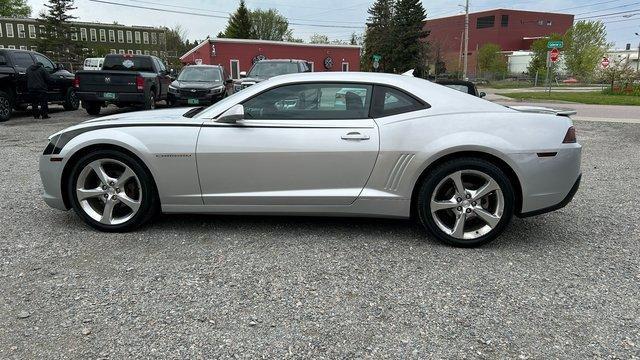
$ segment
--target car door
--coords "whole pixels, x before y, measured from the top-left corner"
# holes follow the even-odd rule
[[[379,137],[376,123],[369,116],[369,107],[372,95],[372,86],[364,84],[349,84],[309,83],[282,86],[270,89],[244,102],[245,118],[234,125],[217,123],[213,120],[204,123],[199,137],[197,151],[198,171],[205,205],[349,205],[356,200],[366,183],[373,169],[379,151]]]
[[[157,78],[158,78],[160,90],[159,95],[161,99],[166,99],[167,95],[168,89],[169,84],[173,81],[161,60],[156,58],[154,58],[155,63],[158,70]]]
[[[31,101],[27,88],[26,71],[28,67],[34,64],[34,60],[28,52],[17,51],[15,52],[11,52],[11,60],[16,72],[16,90],[18,94],[20,101],[27,102]]]

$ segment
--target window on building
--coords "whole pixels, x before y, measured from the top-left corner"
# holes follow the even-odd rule
[[[141,44],[141,36],[139,31],[135,31],[134,35],[135,37],[135,43],[139,44],[140,42]]]
[[[158,54],[158,51],[154,50],[153,52],[152,50],[152,54],[155,56],[159,55]]]
[[[2,27],[0,23],[0,37],[4,36],[3,35]]]
[[[160,33],[158,36],[159,42],[160,45],[165,44],[165,35],[164,33]]]
[[[125,54],[125,50],[123,49],[119,49],[118,53],[121,54]]]
[[[342,62],[342,71],[344,72],[348,72],[349,70],[349,63],[347,62]]]
[[[117,41],[115,39],[115,31],[113,30],[109,30],[108,35],[109,33],[109,42],[113,42]]]
[[[37,51],[37,46],[31,46],[31,51]]]
[[[150,55],[150,51],[149,50],[145,50],[144,53],[144,55]]]
[[[37,35],[36,33],[36,29],[35,25],[30,24],[29,26],[28,24],[29,38],[35,39]]]
[[[155,33],[151,33],[151,43],[153,44],[157,44],[157,34]]]
[[[485,17],[481,17],[477,19],[477,29],[487,28],[491,28],[494,27],[495,21],[495,16],[487,16]]]
[[[39,25],[39,32],[40,38],[42,38],[46,37],[46,29],[44,25]]]
[[[106,31],[105,29],[101,29],[99,30],[100,40],[102,42],[106,42]]]
[[[116,54],[117,53],[116,49],[110,49],[110,54]]]
[[[136,52],[136,55],[141,55],[142,53],[142,51],[140,50],[136,50],[135,54]]]
[[[126,31],[126,33],[127,43],[131,43],[133,42],[132,31]]]
[[[131,55],[135,54],[134,53],[134,51],[132,50],[128,50],[127,53]]]
[[[509,15],[502,15],[501,18],[501,26],[504,27],[508,27],[509,23]]]
[[[4,63],[5,62],[7,61],[3,59],[5,58],[4,57],[0,55],[1,59],[0,57],[0,62]],[[4,45],[0,45],[0,49],[4,49]]]
[[[10,45],[9,44],[8,49],[15,49],[15,45]]]
[[[6,23],[6,36],[12,38],[14,37],[14,31],[13,24],[11,23]]]
[[[143,43],[145,44],[149,44],[149,33],[147,32],[143,32]]]
[[[17,24],[18,39],[19,38],[26,38],[26,35],[25,28],[24,24]]]
[[[20,46],[20,50],[28,50],[27,46]]]
[[[90,30],[90,41],[93,42],[97,42],[97,34],[96,29],[92,28]]]
[[[552,26],[552,21],[550,20],[548,20],[546,24],[548,25],[546,26]]]
[[[120,43],[124,43],[124,31],[122,30],[118,30],[117,35],[118,33],[118,42]]]
[[[80,37],[81,41],[87,41],[87,29],[85,28],[81,28],[80,31]]]

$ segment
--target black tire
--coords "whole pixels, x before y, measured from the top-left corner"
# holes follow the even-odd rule
[[[114,150],[99,150],[88,154],[79,159],[74,165],[69,174],[67,193],[71,201],[72,206],[77,215],[88,225],[98,230],[106,232],[125,232],[134,230],[149,222],[159,211],[159,202],[156,188],[152,176],[146,168],[142,165],[140,161],[122,152]],[[89,163],[102,159],[111,159],[119,161],[125,164],[131,168],[138,178],[141,186],[141,203],[138,212],[130,219],[122,224],[114,225],[107,225],[95,220],[86,213],[82,208],[77,198],[76,187],[79,176],[81,172]]]
[[[11,96],[7,93],[3,91],[0,91],[0,122],[2,122],[6,121],[10,119],[13,112],[13,107],[12,100]]]
[[[78,109],[80,105],[80,101],[77,96],[74,88],[68,88],[65,97],[65,101],[63,105],[64,109],[67,111],[73,111],[78,110]]]
[[[102,103],[94,102],[90,102],[85,105],[86,106],[86,110],[89,115],[93,115],[95,116],[100,114],[102,105],[100,104]]]
[[[447,244],[457,247],[466,247],[464,248],[477,247],[486,244],[494,240],[503,232],[513,216],[515,203],[514,189],[508,178],[500,168],[488,161],[476,158],[459,158],[444,163],[433,169],[423,181],[419,190],[416,206],[417,214],[420,222],[428,232],[432,234],[439,240]],[[499,186],[504,199],[504,208],[500,219],[496,226],[486,234],[474,239],[459,239],[450,235],[442,230],[436,223],[431,214],[431,198],[439,183],[450,175],[460,170],[474,170],[482,172],[493,178]]]
[[[14,106],[14,110],[24,112],[28,111],[29,107],[29,105],[27,104],[15,104]]]
[[[167,98],[166,101],[167,106],[170,107],[176,107],[177,104],[176,100],[171,98]]]
[[[156,101],[154,93],[152,89],[147,97],[144,104],[143,105],[143,109],[147,110],[151,110],[155,109],[155,105]]]

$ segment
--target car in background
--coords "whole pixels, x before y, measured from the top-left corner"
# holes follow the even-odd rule
[[[221,65],[193,65],[183,68],[176,80],[169,85],[167,98],[167,102],[170,106],[179,105],[210,105],[226,97],[232,90],[231,88],[232,80]]]
[[[99,115],[101,108],[113,103],[119,107],[130,106],[139,106],[146,110],[155,109],[156,102],[167,98],[169,84],[174,80],[160,58],[148,55],[112,54],[106,56],[102,69],[98,71],[80,71],[76,73],[74,85],[76,89],[78,98],[82,99],[82,105],[90,115]]]
[[[284,59],[258,60],[251,68],[248,73],[240,72],[241,79],[235,81],[233,87],[233,91],[236,92],[275,76],[296,73],[311,72],[311,66],[306,60]]]
[[[436,83],[468,94],[474,96],[482,98],[486,96],[486,93],[482,92],[479,92],[476,86],[473,82],[460,80],[437,80]]]
[[[84,60],[83,66],[83,70],[101,70],[104,62],[104,58],[88,58]]]
[[[45,69],[50,75],[52,81],[48,86],[48,98],[50,103],[62,104],[65,110],[77,110],[80,104],[73,86],[74,75],[68,71],[60,64],[56,64],[44,55],[33,51],[6,49],[0,49],[0,121],[6,121],[10,119],[14,109],[23,111],[27,109],[32,100],[27,88],[26,69],[37,62],[42,63]]]

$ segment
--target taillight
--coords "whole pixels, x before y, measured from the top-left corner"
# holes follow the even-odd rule
[[[575,127],[573,126],[571,126],[567,131],[567,132],[564,138],[563,143],[575,143],[577,142],[576,135]]]
[[[143,91],[144,89],[144,78],[141,76],[137,76],[136,78],[136,82],[137,90],[139,91]]]
[[[77,76],[76,75],[73,81],[73,85],[75,88],[79,88],[80,86],[80,78]]]

